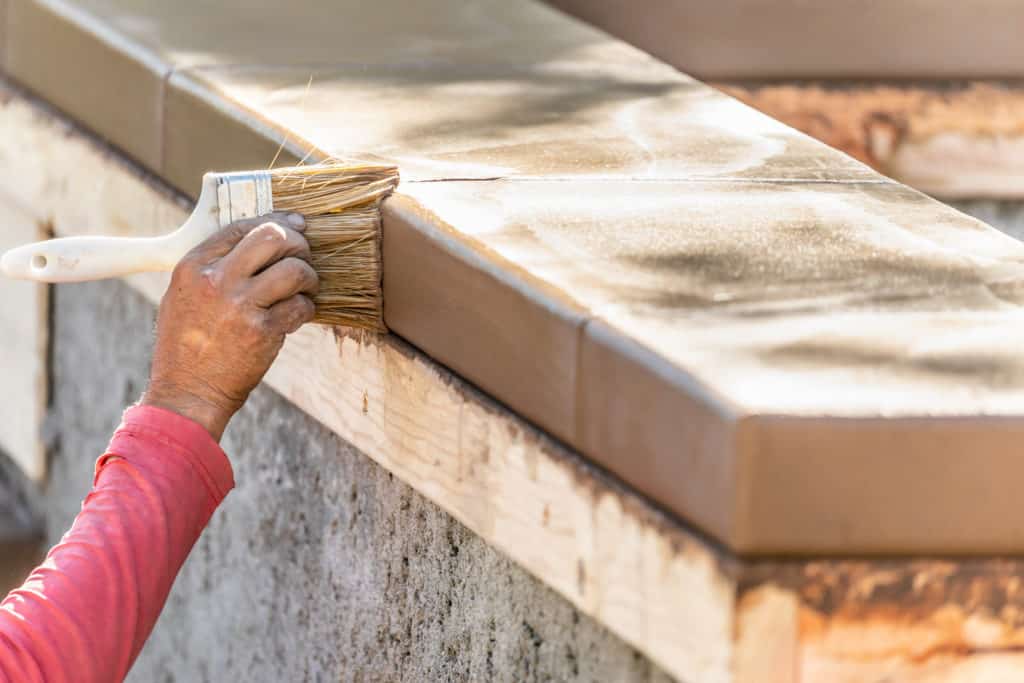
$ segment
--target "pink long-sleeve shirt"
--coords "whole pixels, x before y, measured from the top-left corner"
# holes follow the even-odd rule
[[[93,486],[71,528],[20,588],[11,592],[0,605],[0,681],[15,683],[93,683],[121,681],[126,675],[157,620],[178,571],[215,509],[234,485],[232,471],[228,458],[205,429],[191,420],[158,408],[137,405],[127,411],[106,452],[96,463]]]

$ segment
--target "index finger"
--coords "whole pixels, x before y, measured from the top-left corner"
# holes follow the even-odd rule
[[[288,212],[274,212],[264,216],[249,218],[236,221],[222,229],[194,248],[188,255],[205,264],[227,255],[249,232],[268,222],[274,222],[288,227],[298,232],[305,232],[305,219],[301,214]]]
[[[283,258],[294,256],[310,263],[311,259],[310,246],[302,234],[277,224],[268,222],[248,232],[229,253],[218,262],[225,272],[237,277],[249,277],[265,269]]]

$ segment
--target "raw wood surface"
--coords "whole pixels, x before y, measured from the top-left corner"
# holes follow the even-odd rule
[[[731,680],[733,583],[729,566],[716,550],[671,521],[512,414],[394,337],[353,334],[338,328],[309,325],[290,338],[266,380],[269,385],[463,523],[680,680],[716,683]],[[101,233],[148,235],[165,233],[185,219],[190,208],[108,150],[73,132],[66,124],[21,99],[10,98],[0,108],[0,174],[0,189],[43,211],[59,236]],[[129,277],[126,281],[156,303],[162,295],[168,278],[163,273]],[[17,162],[26,139],[33,145],[33,162],[20,166]]]
[[[858,683],[871,680],[898,683],[1006,682],[1024,680],[1024,562],[1019,559],[980,558],[972,559],[867,560],[792,562],[763,562],[745,567],[737,606],[742,661],[770,662],[793,671],[790,678],[771,678],[763,668],[760,676],[740,681],[798,681],[802,683]]]

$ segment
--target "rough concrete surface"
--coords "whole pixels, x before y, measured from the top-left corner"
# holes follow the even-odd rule
[[[41,529],[42,518],[38,509],[39,497],[35,486],[21,471],[13,459],[0,450],[0,598],[13,588],[19,585],[40,559],[43,548]]]
[[[267,388],[260,387],[230,427],[223,443],[234,463],[237,485],[215,516],[184,567],[152,637],[130,675],[129,681],[190,682],[213,681],[669,681],[654,665],[498,553],[449,516]],[[57,288],[54,349],[55,397],[48,424],[53,469],[44,497],[48,542],[56,542],[69,524],[89,487],[94,459],[102,451],[124,407],[135,400],[143,389],[151,345],[154,308],[123,284],[103,283]]]
[[[949,204],[955,208],[979,219],[1019,240],[1024,240],[1024,201],[1004,201],[985,199],[954,201]]]
[[[12,458],[4,452],[0,450],[0,543],[29,538],[35,535],[40,525],[40,516],[36,508],[38,499],[36,487],[23,473]],[[0,565],[4,561],[0,556]]]

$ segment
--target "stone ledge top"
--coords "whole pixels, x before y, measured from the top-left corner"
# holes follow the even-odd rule
[[[705,80],[756,79],[844,79],[877,78],[921,79],[1024,78],[1024,46],[1019,39],[1019,28],[1024,22],[1024,7],[1014,0],[974,0],[968,4],[954,0],[921,0],[813,2],[798,0],[663,0],[638,12],[632,0],[549,0],[554,4]]]
[[[7,73],[185,192],[195,192],[202,172],[344,156],[387,158],[400,164],[405,183],[384,208],[386,321],[391,329],[672,511],[740,553],[895,552],[1016,552],[1022,549],[1012,518],[1019,472],[1012,449],[1021,437],[1024,246],[601,33],[534,1],[322,2],[143,3],[106,0],[5,0],[4,60]]]

